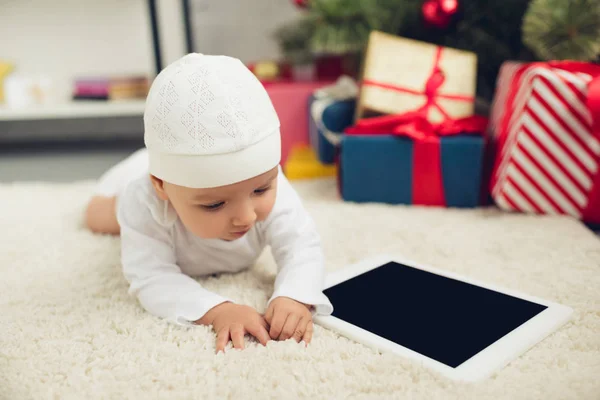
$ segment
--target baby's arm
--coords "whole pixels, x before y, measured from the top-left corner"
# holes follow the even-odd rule
[[[136,190],[127,190],[119,200],[118,219],[121,229],[122,261],[124,276],[130,284],[129,293],[136,296],[143,308],[153,315],[181,324],[188,325],[198,320],[212,308],[229,300],[205,289],[195,280],[183,273],[176,263],[176,259],[169,227],[161,225],[153,217],[150,209],[143,201],[143,188]]]
[[[254,336],[264,345],[269,339],[264,318],[251,307],[235,304],[228,299],[206,290],[195,280],[183,273],[176,263],[175,252],[169,225],[157,222],[157,218],[166,213],[167,209],[157,210],[157,204],[150,202],[153,206],[152,210],[147,201],[155,199],[148,195],[144,187],[134,186],[127,189],[118,204],[118,219],[121,226],[122,260],[124,274],[130,285],[129,293],[136,296],[143,308],[153,315],[184,325],[196,324],[211,325],[217,334],[216,351],[223,350],[231,338],[235,348],[244,348],[244,334],[248,333]]]
[[[278,336],[283,328],[271,320],[273,311],[272,302],[285,304],[287,298],[310,307],[313,313],[327,315],[333,311],[333,307],[322,291],[324,287],[324,258],[319,237],[314,222],[303,206],[299,197],[282,174],[278,180],[278,196],[275,207],[269,217],[265,222],[265,230],[267,242],[271,247],[278,269],[274,291],[268,303],[267,320],[271,325],[271,337]],[[283,308],[292,309],[293,305],[286,304]],[[311,318],[303,312],[300,318]],[[300,335],[299,331],[293,333],[296,338]],[[287,331],[282,338],[290,337]],[[296,307],[297,312],[301,313],[301,308]]]

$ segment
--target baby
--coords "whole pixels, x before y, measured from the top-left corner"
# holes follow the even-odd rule
[[[267,341],[292,339],[309,343],[313,334],[312,315],[330,314],[334,308],[322,291],[324,283],[324,260],[315,226],[295,192],[279,168],[281,147],[278,117],[263,86],[239,60],[230,57],[189,54],[165,68],[155,79],[148,95],[144,116],[145,147],[109,170],[100,179],[98,189],[86,210],[86,224],[93,232],[121,234],[123,272],[130,285],[129,293],[137,297],[142,307],[153,315],[184,325],[198,324],[211,325],[217,334],[216,351],[223,350],[231,339],[234,348],[243,349],[245,334],[250,334],[264,345]],[[268,244],[278,267],[274,290],[264,314],[203,288],[192,276],[203,276],[222,272],[231,273],[251,267]]]

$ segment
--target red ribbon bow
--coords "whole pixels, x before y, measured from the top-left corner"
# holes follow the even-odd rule
[[[385,116],[364,119],[359,121],[353,126],[346,129],[345,133],[351,135],[375,135],[388,134],[407,137],[414,140],[413,149],[413,175],[412,204],[418,204],[442,206],[446,205],[443,185],[441,159],[440,137],[469,133],[481,135],[485,132],[488,119],[481,116],[473,116],[455,120],[448,119],[442,123],[436,124],[430,123],[422,113],[407,113],[405,114]]]
[[[448,99],[458,101],[474,102],[474,98],[471,96],[444,94],[439,93],[440,88],[442,87],[445,81],[445,75],[443,71],[439,66],[443,49],[443,47],[437,47],[432,71],[429,76],[422,91],[412,89],[396,85],[367,79],[363,80],[362,84],[366,86],[373,86],[409,94],[422,95],[426,96],[426,101],[424,105],[413,111],[426,115],[429,108],[434,107],[443,115],[446,120],[452,118],[441,106],[436,99]]]
[[[438,93],[445,80],[445,74],[439,66],[443,48],[438,46],[435,56],[434,66],[425,84],[424,89],[420,91],[395,85],[368,80],[362,81],[363,85],[380,87],[400,92],[426,96],[426,101],[424,105],[413,111],[396,115],[389,115],[359,120],[355,125],[346,129],[344,133],[352,135],[370,135],[389,134],[408,137],[414,140],[413,153],[413,173],[412,204],[438,205],[442,206],[446,204],[443,185],[441,161],[440,137],[468,133],[480,135],[484,133],[487,125],[487,117],[475,116],[459,119],[454,119],[442,108],[436,99],[447,99],[472,102],[473,96],[442,94]],[[427,118],[429,107],[435,107],[444,117],[444,122],[437,124],[432,124]]]
[[[408,137],[416,141],[422,141],[426,140],[430,141],[439,142],[439,137],[455,135],[468,133],[480,135],[484,133],[488,122],[488,118],[481,116],[474,116],[458,119],[446,119],[443,123],[434,124],[428,121],[423,113],[411,112],[409,113],[361,119],[355,125],[346,129],[344,133],[351,134],[370,135],[385,134],[389,134]]]

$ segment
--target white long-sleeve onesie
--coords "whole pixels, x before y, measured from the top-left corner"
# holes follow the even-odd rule
[[[203,288],[192,276],[201,276],[224,272],[236,272],[251,267],[268,244],[278,267],[274,290],[268,304],[277,297],[284,296],[314,306],[314,313],[328,315],[333,311],[333,307],[322,291],[324,283],[324,261],[319,238],[313,221],[304,208],[299,197],[281,171],[278,178],[277,197],[273,210],[265,221],[259,222],[243,237],[234,241],[198,238],[186,229],[169,203],[158,198],[147,175],[131,182],[119,197],[117,217],[121,228],[122,260],[124,274],[130,285],[129,293],[136,296],[144,308],[152,314],[180,324],[187,325],[200,318],[213,307],[223,302],[231,300]]]

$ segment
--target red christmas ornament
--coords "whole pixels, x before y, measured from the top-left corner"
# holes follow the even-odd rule
[[[293,3],[299,8],[303,8],[303,9],[308,7],[308,4],[309,0],[293,0]]]
[[[426,0],[422,6],[422,12],[425,22],[429,25],[441,29],[447,28],[458,10],[459,6],[458,0]]]

